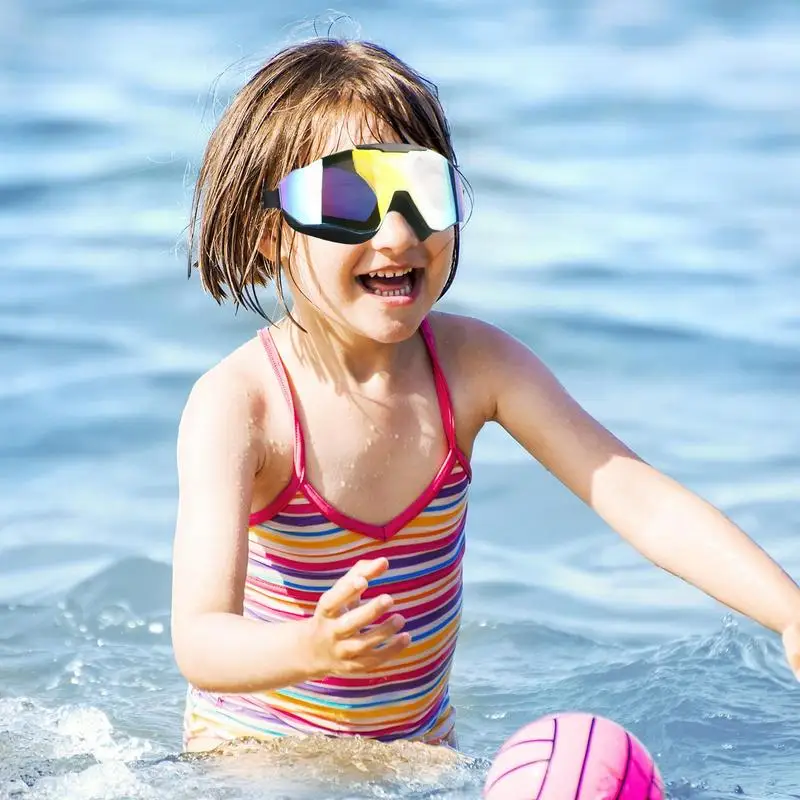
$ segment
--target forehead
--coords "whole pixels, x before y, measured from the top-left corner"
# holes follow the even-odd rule
[[[318,158],[363,144],[386,143],[401,143],[402,139],[398,135],[390,126],[373,114],[363,111],[359,113],[349,113],[335,118],[330,125],[327,135],[321,139]]]

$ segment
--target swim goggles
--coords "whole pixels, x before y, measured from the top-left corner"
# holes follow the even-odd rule
[[[414,145],[390,144],[367,144],[326,156],[286,175],[275,189],[263,188],[262,207],[269,209],[280,209],[288,225],[298,232],[324,240],[346,244],[364,243],[375,235],[389,211],[401,213],[421,242],[433,233],[463,222],[463,187],[456,168],[440,153]]]

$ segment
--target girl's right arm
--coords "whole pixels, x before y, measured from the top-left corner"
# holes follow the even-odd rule
[[[186,679],[196,687],[220,693],[240,693],[280,688],[325,675],[361,672],[375,667],[398,654],[408,643],[407,634],[397,634],[404,622],[397,614],[372,627],[368,627],[391,608],[392,598],[385,594],[359,605],[368,581],[386,570],[386,559],[359,562],[322,597],[312,618],[282,623],[267,623],[242,617],[248,551],[248,524],[254,478],[259,469],[270,469],[270,453],[264,451],[261,421],[264,417],[261,396],[248,390],[246,382],[220,367],[203,377],[193,388],[181,420],[178,438],[179,503],[173,558],[172,639],[177,664]]]

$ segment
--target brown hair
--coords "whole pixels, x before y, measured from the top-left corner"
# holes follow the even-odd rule
[[[274,280],[278,296],[288,314],[281,284],[281,212],[262,209],[260,200],[264,184],[273,189],[285,174],[312,161],[334,124],[348,113],[361,113],[365,125],[387,125],[403,142],[414,143],[438,151],[457,166],[449,126],[440,103],[437,87],[384,48],[369,42],[322,38],[287,47],[270,59],[236,95],[209,139],[195,188],[189,228],[189,272],[197,267],[204,287],[219,304],[226,298],[265,317],[255,289]],[[454,278],[459,256],[459,231],[456,225],[453,259],[444,294]],[[259,243],[266,238],[277,243],[271,259],[259,252]]]

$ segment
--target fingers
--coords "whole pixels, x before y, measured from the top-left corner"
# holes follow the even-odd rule
[[[389,595],[384,594],[370,600],[355,608],[344,613],[337,621],[337,633],[339,637],[346,638],[354,635],[375,621],[393,606],[393,598]]]
[[[405,626],[405,619],[399,614],[395,614],[379,625],[375,625],[362,633],[354,635],[366,625],[361,624],[352,632],[343,644],[346,657],[355,657],[377,647],[400,631]]]
[[[344,673],[357,673],[370,671],[399,656],[411,641],[410,633],[404,632],[391,636],[387,639],[381,638],[385,643],[374,647],[365,647],[363,640],[349,640],[344,646],[351,651],[349,656],[343,659],[342,664]]]
[[[372,650],[385,644],[389,639],[393,637],[404,627],[406,620],[399,614],[394,614],[387,620],[381,624],[375,626],[361,636],[360,639],[366,650]]]
[[[384,557],[374,559],[358,561],[351,569],[350,572],[355,572],[370,580],[377,577],[385,572],[389,565],[388,559]]]
[[[363,660],[364,668],[370,669],[380,665],[398,656],[411,643],[411,635],[406,632],[402,632],[388,640],[384,646],[371,650],[370,655]]]
[[[331,588],[321,596],[317,606],[317,612],[325,617],[335,618],[339,616],[346,607],[358,601],[362,593],[367,586],[367,580],[362,576],[348,573],[336,582]]]
[[[388,568],[388,561],[385,557],[376,559],[359,561],[325,593],[321,596],[317,608],[318,612],[324,616],[331,617],[338,617],[347,606],[357,603],[368,584],[369,580],[379,576]]]
[[[397,656],[411,641],[409,634],[397,634],[406,623],[402,616],[397,614],[379,624],[373,624],[390,610],[394,601],[390,595],[384,593],[363,603],[361,598],[370,581],[384,573],[389,565],[386,557],[359,561],[326,592],[320,597],[314,615],[314,638],[326,664],[323,668],[331,674],[345,674],[363,672],[380,665]]]

